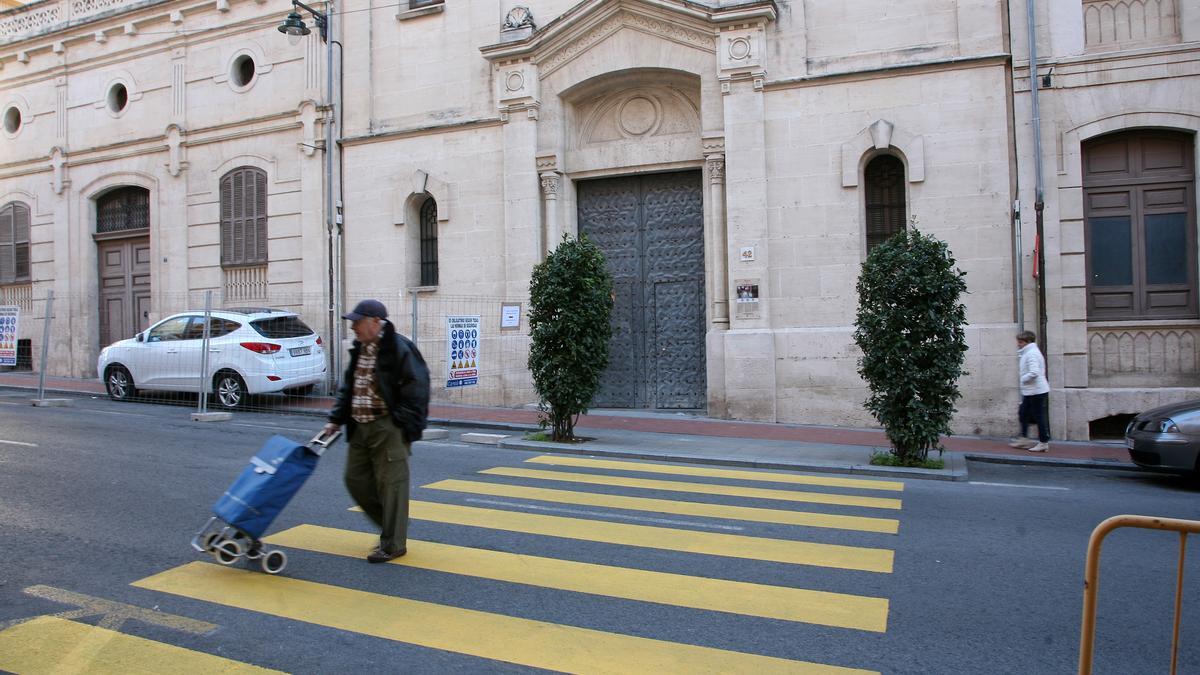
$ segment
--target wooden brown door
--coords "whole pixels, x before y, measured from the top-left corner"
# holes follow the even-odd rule
[[[1085,230],[1087,257],[1089,319],[1154,319],[1197,317],[1196,222],[1193,136],[1189,134],[1156,130],[1127,132],[1100,137],[1085,144],[1083,157]]]
[[[119,340],[129,338],[148,327],[150,288],[150,251],[148,238],[136,238],[102,242],[98,243],[98,255],[100,298],[99,302],[100,346],[106,346]]]

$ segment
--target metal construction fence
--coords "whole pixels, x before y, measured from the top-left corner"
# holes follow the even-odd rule
[[[18,297],[0,295],[0,371],[26,371],[42,380],[62,377],[92,381],[115,399],[159,400],[194,405],[201,410],[270,410],[323,407],[338,385],[354,339],[349,322],[339,317],[319,295],[276,292],[256,301],[217,291],[104,296],[64,294],[42,291]],[[389,290],[355,293],[337,312],[346,312],[364,297],[383,300],[395,329],[416,342],[430,369],[433,402],[517,408],[536,405],[537,397],[527,366],[529,342],[527,297],[471,296]]]

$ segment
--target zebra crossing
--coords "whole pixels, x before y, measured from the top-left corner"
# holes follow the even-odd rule
[[[469,479],[450,478],[421,485],[410,507],[410,518],[466,532],[519,533],[535,540],[586,542],[588,546],[621,547],[620,565],[538,555],[538,550],[506,551],[483,547],[466,535],[462,541],[408,540],[408,554],[388,565],[511,584],[516,593],[522,588],[581,594],[597,602],[620,601],[789,622],[874,635],[888,631],[888,598],[741,580],[726,571],[740,564],[769,563],[802,566],[806,579],[820,579],[820,571],[886,575],[892,573],[904,484],[896,481],[548,455],[529,458],[521,467],[501,466],[485,469]],[[865,673],[873,670],[642,636],[635,624],[626,633],[442,604],[304,578],[298,565],[285,578],[197,560],[132,582],[136,588],[381,639],[534,668],[572,672],[742,672]],[[138,670],[184,672],[271,672],[248,664],[61,618],[41,617],[0,631],[0,670],[19,672],[128,672],[130,663]],[[270,545],[317,555],[359,559],[378,539],[373,534],[308,522],[268,536]],[[716,573],[702,575],[655,569],[653,553],[697,557]],[[781,537],[753,533],[756,528],[786,535]]]

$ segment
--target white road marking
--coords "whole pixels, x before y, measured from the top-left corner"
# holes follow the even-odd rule
[[[0,439],[0,443],[30,447],[39,447],[37,444],[33,443],[5,440]]]
[[[737,526],[717,525],[697,522],[635,516],[610,512],[589,511],[585,510],[524,504],[497,500],[471,498],[464,500],[468,502],[498,506],[506,506],[539,511],[556,512],[576,515],[599,516],[668,525],[677,525],[734,531],[742,531],[746,528]]]
[[[969,484],[986,486],[999,487],[1025,488],[1030,489],[1056,490],[1061,491],[1068,491],[1072,488],[1063,487],[1049,486],[1023,485],[1016,484],[973,481],[968,481]]]

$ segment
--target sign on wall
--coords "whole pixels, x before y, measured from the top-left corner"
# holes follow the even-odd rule
[[[480,362],[479,354],[480,334],[480,316],[447,316],[447,363],[448,369],[447,388],[477,385]]]
[[[0,366],[17,366],[17,360],[19,306],[9,306],[0,306]]]

